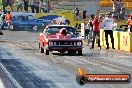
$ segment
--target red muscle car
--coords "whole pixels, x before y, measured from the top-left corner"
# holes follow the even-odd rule
[[[52,51],[57,51],[61,53],[63,53],[67,51],[68,51],[69,55],[70,54],[77,52],[79,54],[77,55],[82,55],[82,40],[81,36],[77,32],[76,28],[72,27],[68,25],[48,25],[44,30],[43,32],[39,34],[38,38],[40,51],[41,53],[45,53],[45,55],[49,55],[49,52]]]

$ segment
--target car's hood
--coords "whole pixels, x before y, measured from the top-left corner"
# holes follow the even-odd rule
[[[58,33],[59,34],[54,34],[50,35],[50,34],[46,36],[49,40],[71,40],[69,39],[80,40],[81,38],[81,37],[74,34],[67,34],[66,36]]]

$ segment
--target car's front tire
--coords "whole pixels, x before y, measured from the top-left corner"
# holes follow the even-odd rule
[[[14,29],[14,25],[10,25],[9,28],[12,32]]]

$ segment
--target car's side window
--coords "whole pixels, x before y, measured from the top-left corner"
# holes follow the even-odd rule
[[[19,18],[23,21],[25,21],[25,17],[23,16]]]
[[[16,16],[17,20],[20,20],[21,22],[22,18],[18,16],[17,18]]]

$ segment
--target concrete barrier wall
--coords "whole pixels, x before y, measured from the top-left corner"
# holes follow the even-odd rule
[[[116,49],[125,51],[132,52],[132,33],[128,32],[123,32],[113,31],[114,43],[115,50]],[[100,40],[101,46],[105,46],[106,48],[105,34],[103,29],[101,29],[100,32]],[[112,47],[111,40],[110,36],[108,36],[108,38],[109,46]]]
[[[126,32],[120,32],[120,47],[121,45],[120,50],[129,51],[127,52],[132,52],[132,33]]]

